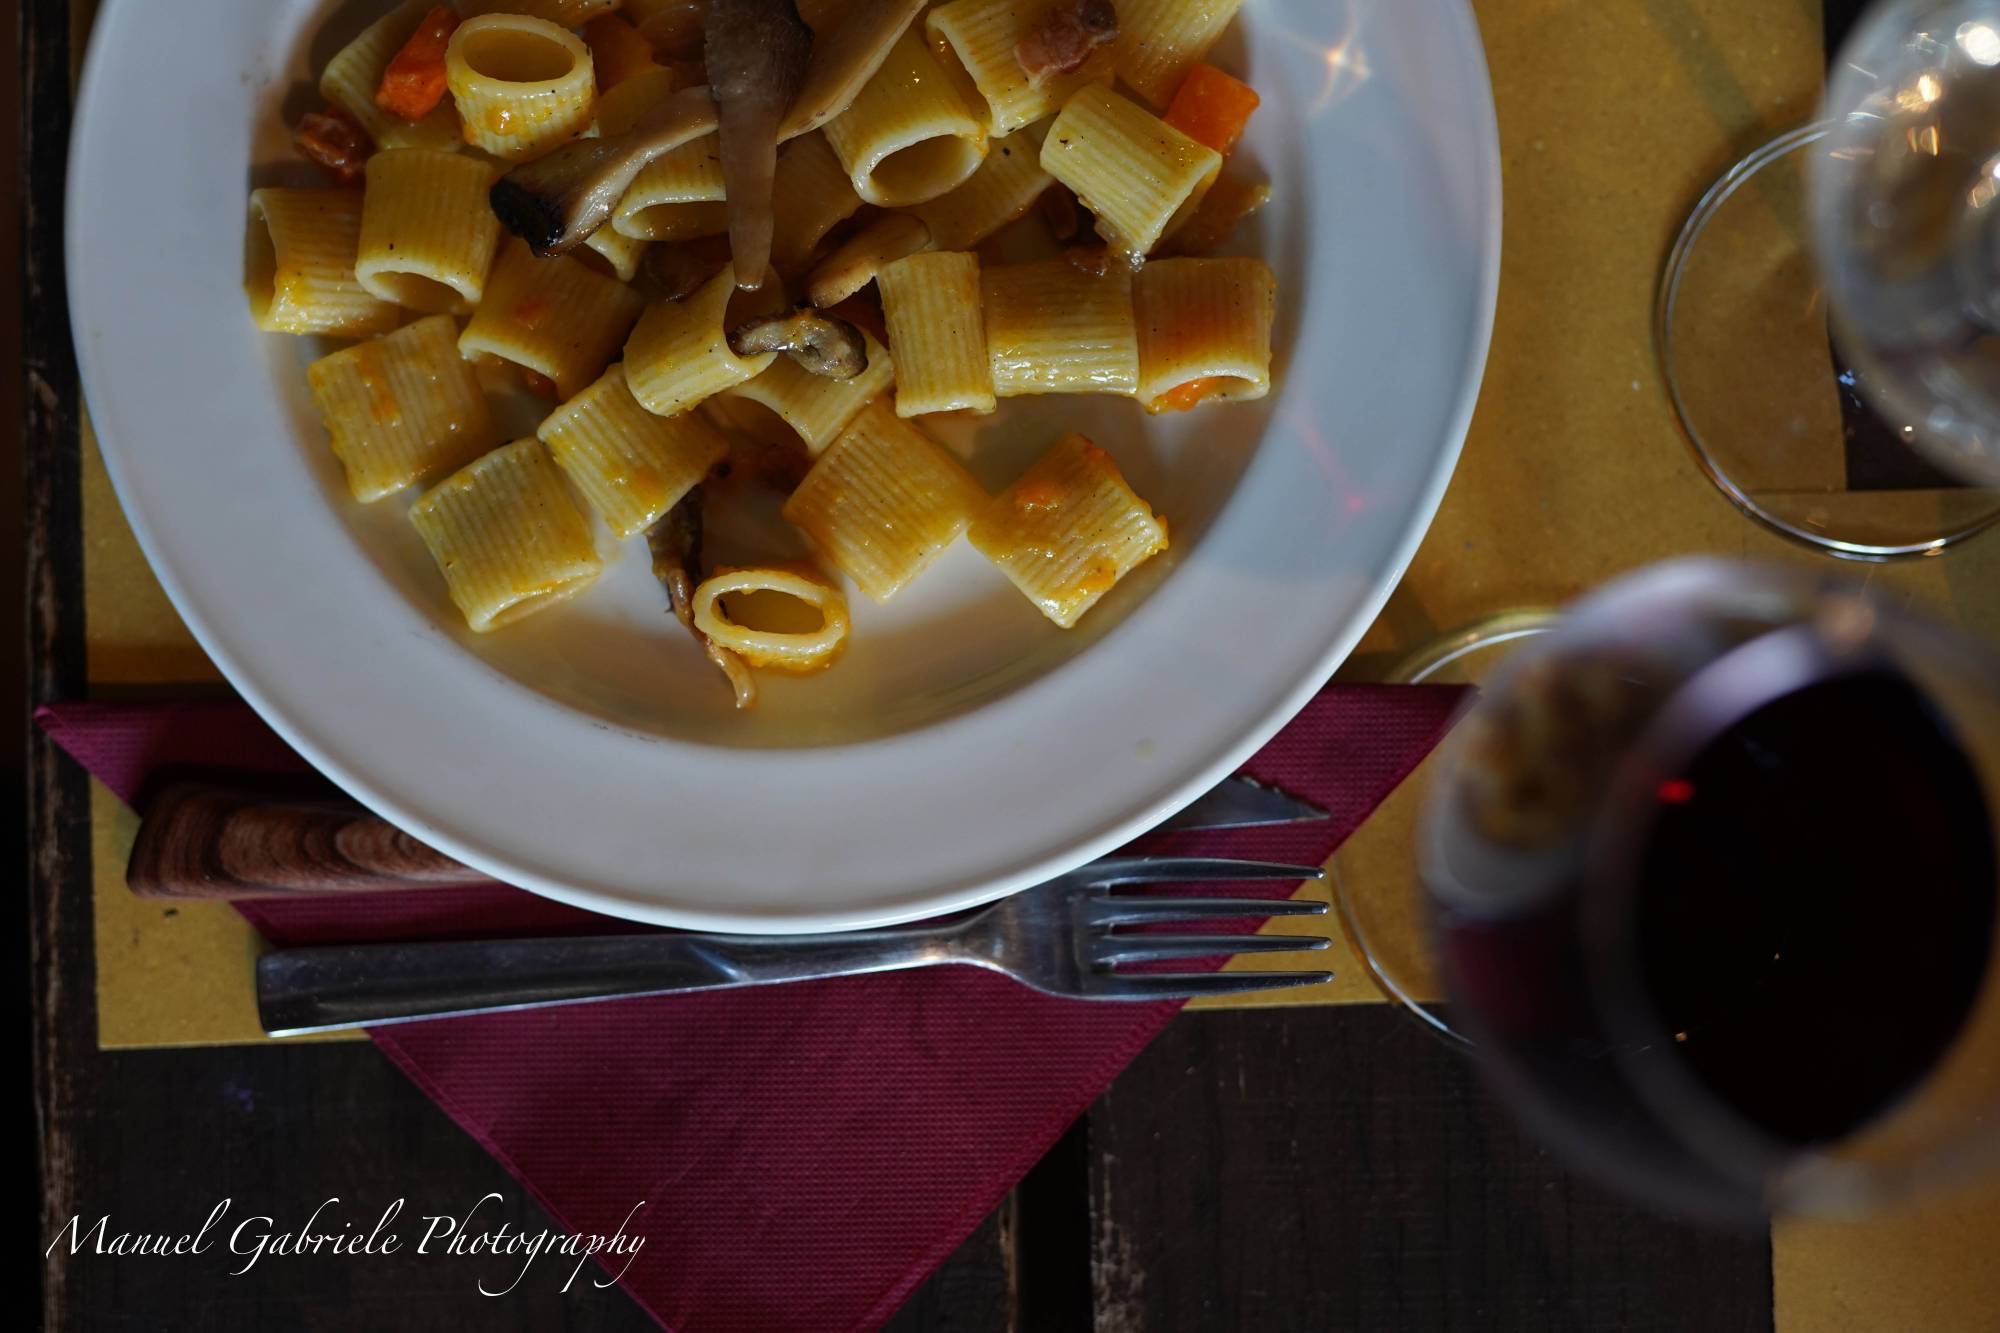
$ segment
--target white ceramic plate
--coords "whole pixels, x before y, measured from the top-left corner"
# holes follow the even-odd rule
[[[77,117],[69,190],[69,280],[78,350],[94,423],[120,497],[150,561],[201,644],[263,717],[342,787],[424,840],[513,883],[595,910],[689,928],[816,931],[917,918],[989,900],[1101,854],[1175,810],[1231,771],[1300,708],[1355,644],[1411,558],[1455,463],[1481,378],[1496,297],[1501,204],[1495,119],[1479,36],[1465,0],[1251,0],[1215,57],[1264,96],[1242,154],[1276,184],[1276,198],[1237,248],[1266,256],[1279,276],[1278,387],[1266,402],[1151,421],[1125,400],[1032,399],[948,438],[990,487],[1002,485],[1066,426],[1086,430],[1115,454],[1138,491],[1173,522],[1174,550],[1113,593],[1070,635],[1054,629],[964,542],[888,609],[856,601],[851,651],[831,672],[803,681],[768,677],[755,715],[733,716],[719,678],[666,616],[637,542],[583,599],[490,637],[466,633],[404,517],[407,498],[364,508],[349,501],[304,387],[301,367],[323,348],[255,331],[240,289],[247,190],[298,174],[284,126],[312,104],[315,71],[383,0],[108,0],[98,19]]]

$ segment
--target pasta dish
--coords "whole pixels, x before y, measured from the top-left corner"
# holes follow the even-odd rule
[[[308,384],[356,503],[399,499],[470,629],[490,633],[576,595],[601,572],[600,535],[646,545],[662,602],[747,708],[758,671],[815,672],[835,663],[851,631],[846,586],[888,603],[963,536],[1055,625],[1068,629],[1169,540],[1169,522],[1131,489],[1114,456],[1120,442],[1058,432],[1027,470],[994,495],[924,425],[936,414],[993,414],[1004,398],[1054,394],[1121,395],[1158,414],[1266,396],[1276,284],[1261,259],[1217,255],[1270,191],[1230,162],[1258,95],[1206,58],[1241,0],[656,0],[414,0],[383,15],[326,63],[319,85],[327,106],[300,119],[293,141],[330,178],[323,188],[258,188],[250,196],[247,290],[259,328],[340,342],[307,369]],[[799,549],[720,564],[704,531],[754,495],[768,496]],[[537,397],[535,432],[510,440],[496,397]]]

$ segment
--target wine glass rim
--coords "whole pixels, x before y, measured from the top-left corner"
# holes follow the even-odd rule
[[[1868,543],[1839,538],[1792,523],[1764,506],[1735,482],[1710,449],[1682,392],[1675,368],[1675,313],[1688,264],[1702,233],[1720,210],[1744,184],[1771,163],[1829,135],[1835,122],[1822,118],[1793,128],[1755,147],[1728,167],[1699,199],[1673,241],[1656,295],[1653,327],[1656,358],[1681,432],[1704,475],[1741,511],[1776,535],[1838,558],[1866,562],[1880,562],[1931,557],[1991,527],[2000,517],[2000,505],[1962,526],[1919,543]]]

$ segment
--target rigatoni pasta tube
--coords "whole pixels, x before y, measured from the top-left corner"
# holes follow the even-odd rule
[[[1084,272],[1065,258],[984,268],[981,274],[982,305],[993,388],[1000,397],[1048,393],[1135,393],[1139,382],[1138,341],[1132,301],[1132,274],[1121,265],[1111,264],[1100,274]]]
[[[1175,390],[1199,382],[1203,400],[1240,401],[1265,397],[1270,387],[1271,332],[1275,303],[1275,280],[1267,264],[1255,258],[1181,258],[1149,262],[1134,279],[1134,305],[1139,338],[1140,380],[1136,396],[1154,412],[1173,405],[1167,396]]]
[[[488,14],[462,22],[451,37],[446,60],[447,82],[458,109],[466,142],[508,162],[521,162],[540,155],[561,142],[582,135],[593,123],[596,92],[591,52],[575,34],[546,20],[514,14]]]
[[[500,241],[500,225],[487,199],[498,171],[485,162],[456,152],[413,148],[378,151],[366,163],[366,188],[356,273],[369,292],[404,308],[427,313],[467,314],[480,300]]]
[[[695,628],[717,645],[738,655],[751,665],[797,673],[815,672],[831,665],[843,647],[849,631],[848,605],[839,590],[823,579],[796,569],[764,567],[723,570],[698,585],[691,603]],[[732,619],[723,598],[757,593],[778,594],[796,601],[818,613],[820,622],[817,628],[793,631],[751,628]]]
[[[628,18],[615,13],[598,15],[581,25],[581,35],[592,51],[594,68],[601,101],[603,94],[646,74],[660,72],[663,68],[652,45]]]
[[[725,234],[728,229],[728,206],[722,201],[659,204],[650,208],[631,225],[630,232],[643,233],[643,239],[664,242],[684,241]]]
[[[932,245],[941,250],[967,250],[1027,212],[1054,180],[1041,166],[1040,155],[1044,129],[1028,128],[991,142],[989,154],[971,177],[948,193],[915,207],[912,212],[928,226]]]
[[[772,264],[787,279],[800,271],[829,230],[856,212],[863,205],[838,158],[822,132],[814,132],[791,140],[780,148],[774,174]]]
[[[252,314],[260,328],[268,332],[360,338],[394,329],[401,317],[397,307],[366,290],[356,274],[363,210],[363,193],[357,190],[265,188],[250,194],[245,283]]]
[[[872,600],[885,603],[933,562],[963,532],[986,499],[984,491],[956,459],[908,421],[898,418],[885,396],[868,405],[814,465],[782,508],[783,517],[806,532],[818,548]]]
[[[649,242],[624,236],[609,226],[601,226],[573,254],[586,265],[626,283],[637,277]]]
[[[772,363],[775,352],[739,357],[730,348],[726,334],[745,320],[783,308],[780,285],[769,276],[758,290],[739,289],[733,268],[727,265],[699,289],[681,300],[657,302],[644,312],[626,345],[624,364],[631,391],[649,411],[665,416],[687,411],[708,397],[759,375]]]
[[[892,348],[898,348],[896,410],[901,417],[963,409],[990,413],[996,405],[982,313],[978,256],[967,252],[932,252],[913,255],[884,266],[877,278]]]
[[[528,438],[496,449],[431,488],[411,510],[410,519],[444,576],[450,597],[475,632],[489,632],[576,594],[596,577],[601,567],[586,519],[573,502],[562,474],[538,439]]]
[[[1004,136],[1057,111],[1082,86],[1110,81],[1116,61],[1113,47],[1098,47],[1075,72],[1054,74],[1038,83],[1028,75],[1016,53],[1016,46],[1034,30],[1052,8],[1075,0],[954,0],[929,10],[924,21],[932,45],[961,66],[987,105],[990,134]]]
[[[792,429],[814,458],[822,453],[868,403],[887,391],[897,373],[888,350],[864,331],[867,364],[863,372],[845,381],[809,372],[788,356],[778,355],[763,372],[724,391],[726,397],[743,399],[766,407]]]
[[[620,0],[457,0],[459,14],[467,18],[493,13],[531,16],[569,28],[579,27],[591,19],[620,9]]]
[[[1071,629],[1083,614],[1135,567],[1169,546],[1167,526],[1130,488],[1109,454],[1078,433],[1064,435],[1012,485],[992,499],[970,528],[969,538],[1052,622]]]
[[[600,94],[595,109],[597,130],[605,137],[628,133],[644,114],[674,92],[680,82],[674,70],[662,67],[643,72]]]
[[[505,244],[487,284],[486,294],[460,339],[461,350],[467,357],[486,353],[532,370],[554,381],[563,397],[573,396],[602,373],[641,311],[643,299],[629,287],[568,257],[545,259],[535,257],[524,242],[514,238]]]
[[[1167,106],[1189,69],[1201,60],[1238,11],[1242,0],[1118,0],[1119,36],[1116,44],[1118,76],[1156,107]]]
[[[728,452],[728,441],[699,414],[688,413],[669,418],[649,413],[631,394],[622,364],[614,364],[596,383],[557,408],[542,424],[537,433],[559,466],[617,537],[627,538],[646,530],[697,484]]]
[[[330,354],[308,367],[307,380],[355,499],[369,503],[413,484],[435,480],[481,455],[500,441],[500,433],[473,367],[458,354],[456,324],[446,315],[425,318],[388,334]]]
[[[379,148],[409,147],[450,148],[460,140],[460,123],[451,99],[446,99],[421,121],[409,122],[377,105],[375,97],[388,66],[432,8],[435,0],[409,0],[372,24],[329,60],[320,80],[321,95],[354,118]]]
[[[1144,257],[1184,218],[1191,215],[1220,170],[1220,155],[1169,125],[1139,105],[1105,87],[1092,85],[1076,93],[1050,127],[1041,149],[1041,166],[1070,189],[1097,218],[1099,231],[1109,243],[1131,255]]]
[[[914,27],[899,37],[875,75],[864,85],[848,108],[825,125],[824,132],[862,200],[886,207],[902,207],[932,199],[960,184],[975,171],[986,153],[985,123]]]
[[[676,220],[677,209],[685,216],[684,206],[697,203],[720,203],[726,198],[718,136],[711,133],[670,150],[644,168],[620,200],[613,214],[612,226],[626,236],[648,240],[685,239]]]

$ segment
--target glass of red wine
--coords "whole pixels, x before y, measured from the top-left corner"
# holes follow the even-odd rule
[[[2000,886],[2000,661],[1979,642],[1830,577],[1705,560],[1663,564],[1605,588],[1508,661],[1451,737],[1418,834],[1418,857],[1452,1014],[1503,1096],[1549,1141],[1599,1177],[1682,1213],[1722,1218],[1865,1211],[1971,1175],[2000,1156],[2000,967],[1994,966]]]

